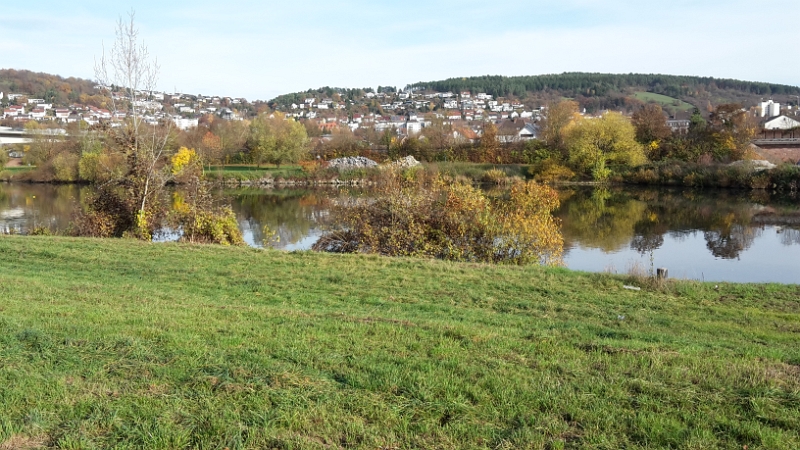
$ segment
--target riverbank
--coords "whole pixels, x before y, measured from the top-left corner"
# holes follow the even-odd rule
[[[554,185],[570,186],[631,185],[662,186],[678,186],[696,188],[740,189],[762,191],[797,192],[800,188],[800,166],[785,164],[770,170],[755,171],[744,165],[733,166],[722,164],[699,164],[673,161],[648,164],[634,168],[619,168],[608,180],[601,182],[585,179],[563,180],[553,182]],[[382,168],[361,168],[346,170],[296,165],[274,166],[230,165],[226,166],[214,166],[204,171],[203,179],[210,183],[225,186],[257,187],[370,186],[380,182]],[[516,178],[525,179],[533,177],[529,165],[519,164],[500,165],[458,162],[423,163],[422,167],[432,170],[451,180],[472,183],[505,184]],[[58,184],[70,184],[76,181],[53,180],[51,176],[40,175],[32,167],[6,167],[0,174],[0,181]]]
[[[750,285],[679,282],[657,289],[642,284],[640,292],[622,288],[636,279],[539,267],[504,267],[419,260],[109,240],[3,236],[0,240],[0,404],[0,446],[223,448],[658,448],[662,447],[788,449],[800,447],[800,377],[800,288],[796,285]]]

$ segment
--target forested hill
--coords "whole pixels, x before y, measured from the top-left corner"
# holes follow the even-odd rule
[[[88,98],[96,94],[93,81],[73,77],[65,78],[56,75],[34,72],[26,70],[0,69],[0,92],[7,93],[22,94],[30,98],[40,98],[56,105],[66,105],[72,102],[87,103]]]
[[[761,96],[780,95],[800,95],[800,87],[760,82],[753,82],[730,79],[719,79],[711,77],[682,76],[651,74],[609,74],[576,72],[551,75],[525,76],[508,77],[502,76],[486,76],[462,78],[452,78],[440,81],[419,82],[409,86],[415,89],[458,92],[462,91],[483,92],[498,97],[524,97],[527,93],[552,90],[573,96],[603,96],[633,88],[644,88],[648,91],[673,97],[678,97],[695,94],[698,90],[720,89],[733,90]]]
[[[732,102],[752,105],[762,98],[775,97],[779,101],[795,100],[795,95],[800,95],[800,87],[779,84],[707,77],[651,74],[609,74],[576,72],[559,74],[531,76],[485,76],[447,79],[442,81],[420,82],[409,85],[413,90],[430,90],[440,92],[455,92],[470,91],[474,93],[483,92],[498,97],[507,97],[523,99],[530,98],[564,97],[573,98],[589,109],[618,107],[632,98],[640,98],[643,93],[659,94],[681,100],[703,109],[709,104]]]

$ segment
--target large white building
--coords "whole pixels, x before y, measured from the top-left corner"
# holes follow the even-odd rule
[[[775,117],[780,115],[780,103],[776,103],[771,100],[766,101],[759,104],[761,111],[761,117]]]
[[[764,128],[768,130],[787,130],[795,128],[800,128],[800,122],[791,118],[784,116],[780,116],[769,120],[765,123]]]

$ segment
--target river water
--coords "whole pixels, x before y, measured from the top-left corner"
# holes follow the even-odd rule
[[[596,272],[648,272],[660,267],[668,268],[671,277],[712,281],[800,283],[800,196],[772,194],[762,191],[609,188],[559,188],[562,204],[556,214],[561,221],[565,245],[565,264],[571,269]],[[264,246],[265,235],[274,237],[265,244],[287,250],[308,249],[319,236],[332,199],[343,196],[366,195],[370,193],[338,190],[275,189],[244,189],[218,190],[217,197],[232,204],[247,243],[254,246]],[[67,229],[74,212],[92,188],[72,185],[0,184],[0,230],[20,232],[42,224],[61,231]],[[167,234],[161,239],[167,239],[175,235]]]

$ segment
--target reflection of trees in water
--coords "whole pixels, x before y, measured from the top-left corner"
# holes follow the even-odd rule
[[[780,230],[781,238],[781,243],[786,246],[796,245],[800,245],[800,229],[787,228],[783,228]]]
[[[643,254],[651,252],[661,247],[664,242],[664,235],[668,230],[659,216],[658,212],[648,207],[644,213],[643,218],[634,225],[634,235],[629,247]]]
[[[571,198],[565,200],[561,209],[557,214],[562,220],[562,229],[566,247],[575,241],[583,246],[599,248],[605,251],[615,251],[627,245],[634,234],[634,227],[643,215],[646,208],[646,203],[612,193],[606,189],[593,190],[588,196],[586,191],[581,191]]]
[[[67,229],[74,215],[75,210],[79,207],[81,199],[87,195],[91,188],[77,185],[19,184],[12,183],[0,185],[0,228],[8,228],[20,231],[26,231],[37,226],[46,226],[52,229],[62,231]]]
[[[319,226],[327,211],[329,201],[327,192],[321,192],[282,190],[253,190],[238,190],[225,194],[231,197],[232,206],[240,221],[247,223],[245,227],[251,230],[255,243],[261,243],[265,239],[264,228],[276,234],[277,240],[273,245],[277,247],[281,247],[298,242],[310,234]]]
[[[630,246],[633,249],[638,251],[639,253],[644,254],[659,248],[664,244],[664,236],[660,234],[650,234],[648,235],[635,235],[631,241]]]
[[[562,207],[558,214],[563,220],[563,231],[566,245],[570,247],[576,244],[599,248],[607,252],[619,250],[627,246],[644,254],[663,246],[666,233],[678,241],[697,231],[703,231],[709,249],[715,257],[734,258],[751,246],[755,238],[760,235],[760,229],[751,225],[752,217],[759,207],[748,199],[744,199],[737,193],[702,192],[682,190],[638,190],[606,189],[584,190],[578,189],[563,199]],[[782,239],[791,243],[796,234]]]
[[[760,236],[761,230],[750,226],[734,225],[727,229],[703,232],[707,247],[715,257],[726,259],[735,259],[739,257],[742,252],[750,247],[757,236]]]

